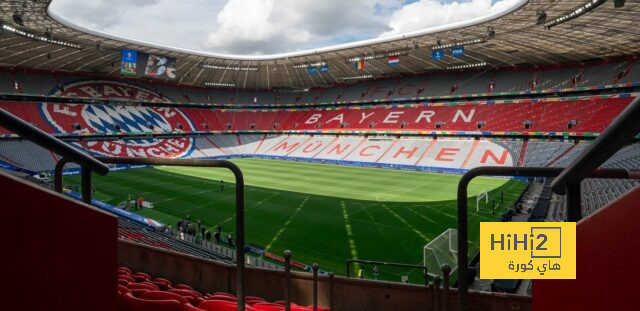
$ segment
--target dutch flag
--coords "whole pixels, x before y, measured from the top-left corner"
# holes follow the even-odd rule
[[[388,58],[388,65],[390,66],[394,66],[399,65],[400,61],[400,60],[399,56],[391,56],[389,57]]]

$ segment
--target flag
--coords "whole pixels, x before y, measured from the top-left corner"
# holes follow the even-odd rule
[[[355,69],[359,71],[362,70],[364,70],[365,66],[365,61],[363,60],[358,60],[360,61],[356,61],[354,64]]]
[[[329,72],[329,68],[328,64],[326,64],[320,67],[320,72],[323,73],[327,73]]]
[[[400,64],[400,60],[399,56],[392,56],[388,57],[388,65],[391,66],[395,66]]]
[[[466,53],[465,52],[464,46],[460,46],[456,47],[453,47],[451,50],[451,56],[458,57],[458,56],[462,56]]]
[[[442,60],[444,57],[444,53],[445,55],[444,49],[435,49],[437,50],[432,50],[432,59],[435,60]]]
[[[306,69],[308,70],[308,74],[313,75],[317,73],[317,67],[313,66],[310,66]]]

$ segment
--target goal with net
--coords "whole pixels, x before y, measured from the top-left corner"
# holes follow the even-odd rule
[[[438,276],[442,277],[442,270],[441,268],[443,264],[448,264],[452,269],[452,274],[457,268],[457,251],[458,247],[457,240],[457,229],[449,228],[429,243],[424,248],[424,263],[427,268],[427,273],[433,277]]]

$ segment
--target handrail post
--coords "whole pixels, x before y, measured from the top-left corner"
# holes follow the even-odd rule
[[[313,275],[313,311],[317,311],[318,301],[318,269],[319,267],[317,263],[313,263],[312,267]]]
[[[425,265],[423,272],[424,270],[424,276],[425,286],[428,286],[429,285],[428,274],[428,270],[426,266]]]
[[[242,173],[238,166],[230,162],[225,162],[227,169],[231,170],[234,175],[236,186],[236,233],[236,266],[238,270],[237,272],[236,285],[236,292],[238,311],[245,311],[245,250],[245,237],[244,204],[244,178]]]
[[[92,195],[92,182],[91,178],[92,176],[92,172],[88,167],[84,166],[82,167],[81,168],[81,172],[82,194],[82,201],[87,204],[91,205]]]
[[[580,182],[566,183],[566,198],[567,202],[566,211],[566,221],[571,222],[578,222],[581,218],[581,195]]]
[[[348,278],[352,277],[350,275],[350,268],[351,262],[352,261],[348,260],[346,262],[346,274],[347,278]]]
[[[467,310],[468,272],[467,274],[468,258],[468,234],[467,230],[468,226],[467,195],[467,187],[473,176],[471,175],[472,170],[464,174],[460,180],[457,193],[458,211],[458,217],[457,221],[458,225],[458,230],[457,234],[458,238],[458,310]]]
[[[444,311],[448,311],[449,309],[449,289],[450,283],[449,285],[450,278],[451,268],[448,264],[444,264],[442,267],[443,277],[443,281],[442,310]]]
[[[430,294],[429,300],[430,298],[430,306],[429,310],[435,311],[436,298],[436,294],[434,282],[430,282],[428,285],[428,286]]]
[[[329,309],[331,310],[335,309],[333,308],[334,296],[334,276],[335,276],[333,272],[329,272],[328,275],[329,275],[330,297]]]
[[[244,216],[244,178],[242,172],[238,166],[230,161],[218,160],[171,159],[145,158],[126,158],[104,157],[97,157],[97,159],[105,163],[116,164],[149,165],[189,166],[192,167],[216,167],[225,168],[231,171],[234,175],[236,186],[236,207],[235,211],[236,217],[236,231],[237,231],[235,247],[236,253],[236,286],[237,308],[240,311],[245,311],[245,270],[245,239]]]
[[[284,277],[285,284],[284,288],[285,296],[285,311],[290,311],[291,298],[290,295],[290,284],[291,262],[291,255],[292,255],[291,251],[287,250],[284,251],[285,269],[285,279]]]
[[[434,279],[434,310],[438,311],[439,309],[440,311],[439,304],[440,297],[439,292],[441,279],[439,276],[435,276]]]
[[[68,162],[69,161],[65,158],[61,158],[56,164],[54,172],[54,191],[60,193],[62,193],[63,189],[63,173],[64,167]]]

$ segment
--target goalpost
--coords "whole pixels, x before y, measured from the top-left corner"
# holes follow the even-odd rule
[[[489,195],[487,191],[483,191],[476,196],[476,212],[479,212],[480,210],[480,202],[483,200],[481,199],[485,199],[485,204],[488,204],[489,202]]]
[[[424,264],[427,268],[427,273],[431,276],[438,276],[442,277],[442,270],[441,268],[443,264],[448,264],[452,269],[451,273],[455,272],[457,268],[458,256],[457,252],[458,248],[457,237],[457,229],[450,228],[446,230],[424,247]]]

